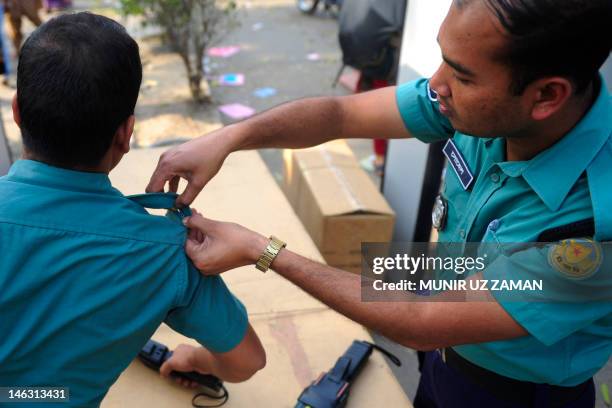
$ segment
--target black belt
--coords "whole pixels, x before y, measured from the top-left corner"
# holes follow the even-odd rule
[[[517,404],[528,407],[532,406],[535,399],[536,389],[540,385],[532,382],[522,381],[503,376],[478,366],[472,363],[461,356],[451,348],[442,349],[442,356],[447,365],[460,373],[473,383],[481,387],[498,399],[503,401]],[[575,386],[568,387],[548,385],[550,402],[550,407],[561,407],[579,398],[587,389],[593,381],[592,378],[582,383]]]

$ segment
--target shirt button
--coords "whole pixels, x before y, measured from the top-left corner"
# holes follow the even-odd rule
[[[490,231],[495,232],[499,228],[500,222],[500,221],[496,219],[494,220],[493,220],[489,223],[488,228]]]
[[[492,175],[491,173],[490,179],[495,183],[499,182],[500,178],[499,174],[495,173],[493,173]]]
[[[465,230],[461,229],[459,233],[461,238],[465,238],[466,234]]]

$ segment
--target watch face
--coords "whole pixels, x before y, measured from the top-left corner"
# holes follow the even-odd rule
[[[445,227],[447,215],[447,203],[445,199],[440,195],[438,195],[435,200],[434,207],[432,213],[432,226],[439,231],[443,230]]]

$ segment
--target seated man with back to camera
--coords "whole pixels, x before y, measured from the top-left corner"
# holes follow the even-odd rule
[[[107,391],[162,322],[206,347],[182,349],[180,356],[194,362],[196,369],[234,383],[246,380],[265,365],[265,353],[240,301],[233,296],[220,277],[203,277],[186,258],[183,247],[187,234],[184,226],[164,217],[149,215],[145,209],[112,187],[108,175],[129,149],[135,119],[134,112],[143,73],[137,44],[116,21],[86,12],[56,17],[33,32],[21,50],[13,112],[22,134],[24,155],[0,181],[0,319],[0,387],[29,386],[68,387],[71,406],[86,407],[98,406]],[[162,371],[169,373],[167,364]]]

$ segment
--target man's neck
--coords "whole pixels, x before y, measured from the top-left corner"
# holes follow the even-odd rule
[[[541,152],[547,149],[560,140],[576,126],[587,113],[596,99],[598,93],[595,85],[591,84],[588,89],[581,97],[569,102],[566,107],[548,119],[537,124],[531,129],[523,131],[519,137],[506,137],[506,155],[507,161],[525,161],[531,159]]]
[[[108,174],[110,171],[105,163],[95,166],[73,166],[69,167],[58,164],[41,158],[24,148],[22,155],[22,158],[26,160],[31,160],[41,162],[51,166],[62,168],[69,170],[84,172],[93,173],[101,173]]]

